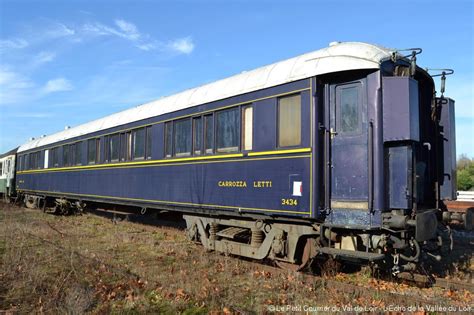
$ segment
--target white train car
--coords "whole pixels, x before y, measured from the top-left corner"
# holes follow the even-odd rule
[[[17,148],[14,149],[1,155],[0,156],[0,198],[7,199],[14,194],[15,188],[15,168],[16,156]]]

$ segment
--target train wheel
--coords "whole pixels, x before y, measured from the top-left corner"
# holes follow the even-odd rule
[[[35,196],[30,196],[29,195],[25,196],[25,206],[30,209],[33,209],[37,208],[37,198],[33,197]]]
[[[278,267],[282,268],[283,269],[294,271],[300,271],[307,267],[310,263],[313,257],[317,254],[316,241],[316,240],[312,238],[307,238],[309,239],[306,239],[301,257],[301,261],[299,264],[295,264],[277,260],[275,261]]]

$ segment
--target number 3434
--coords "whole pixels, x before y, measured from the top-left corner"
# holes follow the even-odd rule
[[[297,206],[298,204],[298,200],[296,199],[286,198],[282,198],[281,201],[281,205],[292,206]]]

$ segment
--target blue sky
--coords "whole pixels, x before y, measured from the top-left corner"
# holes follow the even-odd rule
[[[63,130],[66,125],[73,126],[186,89],[310,51],[326,47],[330,41],[363,41],[396,48],[421,47],[424,51],[418,58],[419,66],[435,68],[446,67],[455,69],[455,76],[448,77],[446,94],[456,100],[457,153],[474,157],[474,8],[472,1],[217,1],[42,1],[0,0],[0,153],[26,142],[30,138]]]

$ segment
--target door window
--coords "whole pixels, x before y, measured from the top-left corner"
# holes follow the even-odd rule
[[[358,86],[353,86],[349,87],[340,89],[340,104],[339,112],[340,110],[339,121],[339,132],[347,134],[354,134],[360,132],[360,114],[361,114],[359,98],[359,90]]]

